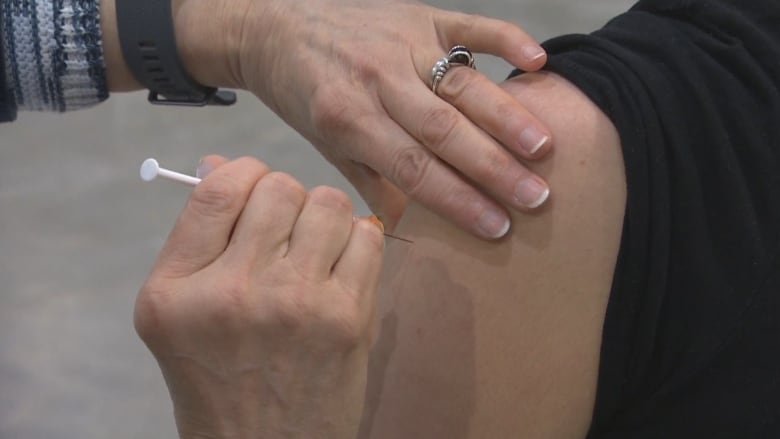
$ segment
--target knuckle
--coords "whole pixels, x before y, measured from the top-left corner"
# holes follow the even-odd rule
[[[158,340],[164,333],[164,319],[163,315],[168,299],[167,289],[160,283],[149,280],[140,290],[135,303],[134,316],[134,328],[141,339],[147,344],[151,344]]]
[[[431,158],[425,150],[416,146],[401,148],[394,158],[391,165],[390,174],[394,181],[402,191],[409,195],[413,196],[419,192],[425,177]]]
[[[509,174],[509,170],[512,166],[512,161],[508,155],[497,147],[489,149],[481,155],[476,170],[476,181],[489,183],[494,182]]]
[[[219,327],[227,328],[231,328],[242,322],[246,312],[248,300],[251,292],[247,278],[236,273],[230,279],[223,282],[209,305],[209,321]]]
[[[451,68],[443,78],[436,93],[443,99],[448,102],[453,103],[457,102],[463,98],[466,91],[473,88],[480,77],[478,73],[474,70],[469,68],[465,68],[461,66],[456,66]]]
[[[233,168],[238,169],[240,173],[245,174],[252,172],[260,175],[264,175],[269,172],[269,167],[267,165],[256,158],[251,156],[243,156],[239,158],[234,160],[231,164]],[[236,171],[232,172],[236,174]]]
[[[228,175],[220,174],[205,180],[195,188],[189,199],[188,206],[199,215],[207,217],[211,217],[220,216],[226,213],[234,211],[241,208],[241,195],[242,191],[238,183]]]
[[[272,324],[277,325],[286,333],[293,334],[303,332],[305,328],[313,322],[317,313],[306,291],[286,291],[285,294],[276,296],[268,306],[267,308],[270,312],[270,320]]]
[[[467,35],[472,34],[475,29],[479,26],[484,23],[485,18],[479,15],[475,14],[463,13],[459,13],[456,17],[456,25],[462,35]]]
[[[335,188],[327,186],[318,186],[311,190],[309,197],[311,202],[315,204],[325,206],[340,211],[352,212],[352,204],[348,195],[344,192]]]
[[[440,154],[444,152],[447,139],[451,136],[457,125],[459,120],[458,113],[454,108],[434,108],[427,111],[422,118],[420,132],[420,138],[426,146],[438,154]]]
[[[355,118],[354,107],[350,102],[348,95],[348,91],[338,83],[319,85],[312,96],[310,104],[310,117],[312,125],[318,134],[327,140],[333,137],[328,133],[343,133],[349,131]]]
[[[240,271],[236,270],[231,272],[229,279],[222,281],[219,290],[219,302],[226,308],[240,308],[243,306],[245,299],[250,295],[251,291],[248,279],[248,275],[244,275]]]
[[[358,344],[361,341],[369,338],[370,334],[367,327],[366,320],[358,304],[353,301],[347,301],[346,303],[342,302],[339,307],[333,309],[328,318],[327,324],[332,338],[342,345],[351,346]]]
[[[332,325],[336,339],[345,345],[352,346],[357,344],[368,336],[362,323],[352,318],[346,317],[335,321],[334,321]]]
[[[518,26],[508,22],[499,20],[490,20],[491,27],[493,31],[492,35],[495,36],[498,47],[506,46],[507,44],[520,39],[525,39],[523,33]]]
[[[242,166],[249,166],[254,167],[258,166],[265,167],[265,165],[256,158],[251,156],[242,156],[234,160],[234,163],[238,164]]]
[[[148,284],[142,288],[135,302],[135,310],[133,314],[133,325],[138,336],[147,344],[153,340],[160,332],[160,320],[158,314],[158,308],[156,298],[158,296],[157,291],[151,290]]]
[[[377,56],[362,56],[356,60],[354,60],[353,68],[353,72],[356,77],[362,78],[365,84],[372,84],[377,82],[384,78],[387,74],[384,63]],[[402,36],[397,34],[390,36],[394,37],[394,41],[402,41]]]
[[[267,185],[269,190],[276,193],[280,193],[289,198],[298,199],[302,199],[305,197],[306,191],[303,185],[299,181],[289,174],[282,172],[272,172],[258,182],[256,186]]]

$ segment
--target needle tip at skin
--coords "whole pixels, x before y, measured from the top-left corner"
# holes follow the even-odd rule
[[[389,234],[385,233],[383,233],[384,236],[398,240],[408,243],[412,244],[413,242],[413,241],[403,238]]]

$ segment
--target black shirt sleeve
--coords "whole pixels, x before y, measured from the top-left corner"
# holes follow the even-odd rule
[[[780,0],[646,0],[591,35],[567,35],[544,43],[550,56],[547,68],[564,76],[585,92],[615,124],[621,138],[627,179],[628,195],[622,242],[604,325],[597,397],[590,438],[780,437],[780,221]]]

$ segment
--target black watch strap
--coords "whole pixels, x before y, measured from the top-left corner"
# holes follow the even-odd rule
[[[136,80],[149,90],[149,102],[162,105],[198,106],[211,105],[232,105],[236,100],[235,93],[201,85],[192,79],[186,72],[178,55],[173,25],[171,0],[115,0],[119,40],[125,61]]]

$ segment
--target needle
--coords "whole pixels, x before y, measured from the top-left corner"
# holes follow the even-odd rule
[[[201,179],[199,178],[184,174],[161,167],[156,159],[152,158],[147,158],[142,164],[140,170],[140,175],[141,179],[148,182],[160,177],[192,186],[194,186],[201,182]],[[394,239],[409,243],[413,243],[413,241],[386,233],[383,233],[383,235]]]
[[[386,233],[382,232],[384,236],[392,238],[398,240],[408,243],[412,244],[413,242],[413,241],[403,238]]]

